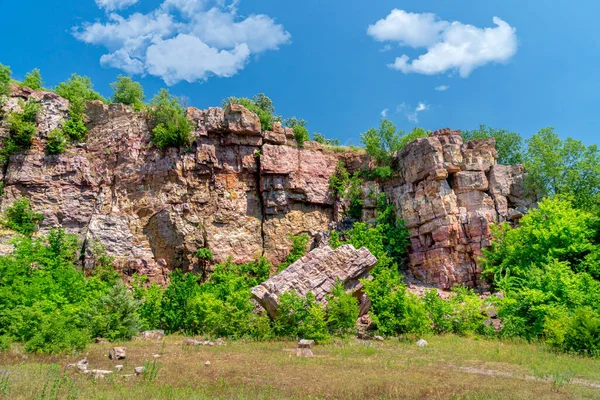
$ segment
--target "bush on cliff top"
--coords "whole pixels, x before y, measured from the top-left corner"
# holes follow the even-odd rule
[[[9,66],[6,66],[0,63],[0,104],[1,106],[2,97],[9,95],[10,91],[10,84],[12,72]]]
[[[42,77],[39,69],[35,68],[30,72],[25,75],[25,78],[22,84],[34,90],[38,90],[42,89],[43,83]]]
[[[275,110],[271,99],[262,93],[259,93],[251,99],[242,97],[243,98],[231,97],[223,101],[223,107],[225,107],[229,104],[240,104],[258,116],[261,123],[261,130],[272,130],[273,122],[282,121],[279,116],[274,115]]]
[[[162,149],[171,146],[182,147],[189,146],[192,141],[192,126],[187,117],[185,111],[178,98],[169,94],[166,89],[161,89],[159,93],[155,95],[150,104],[150,112],[152,116],[154,124],[153,132],[151,141],[157,146]]]
[[[121,103],[133,106],[135,111],[139,111],[142,109],[145,98],[143,87],[139,82],[134,82],[130,77],[119,75],[116,81],[110,84],[111,89],[113,89],[113,96],[110,100],[115,103]]]

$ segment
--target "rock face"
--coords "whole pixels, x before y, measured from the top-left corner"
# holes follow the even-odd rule
[[[370,270],[377,264],[377,259],[364,247],[358,250],[348,244],[333,250],[328,246],[315,249],[291,265],[286,269],[251,290],[253,296],[267,311],[272,318],[278,315],[279,296],[289,291],[295,291],[298,295],[303,296],[312,292],[318,302],[326,302],[326,296],[330,293],[338,280],[342,282],[348,291],[355,292],[363,288],[359,280],[368,277]]]
[[[335,152],[316,143],[307,143],[299,149],[290,129],[274,122],[272,131],[262,131],[258,117],[240,105],[202,110],[190,107],[186,112],[194,127],[193,143],[189,149],[158,149],[150,143],[152,125],[145,113],[136,113],[121,104],[106,105],[98,101],[88,102],[86,111],[89,134],[85,143],[71,145],[65,154],[45,155],[47,133],[63,124],[68,117],[69,102],[55,94],[16,87],[1,109],[6,113],[21,110],[20,100],[32,99],[41,103],[36,136],[29,150],[14,154],[0,174],[5,187],[0,206],[2,212],[19,197],[28,196],[35,211],[45,214],[40,227],[41,234],[58,225],[78,236],[83,244],[84,266],[92,269],[100,248],[115,258],[115,265],[125,277],[138,273],[148,275],[151,281],[165,283],[168,272],[176,268],[192,271],[200,269],[195,254],[199,248],[210,248],[217,263],[231,257],[234,262],[247,262],[262,254],[276,264],[284,260],[291,246],[289,235],[305,233],[317,239],[342,217],[343,205],[332,196],[328,181],[341,159],[351,172],[369,167],[369,159],[357,151]],[[493,139],[463,143],[458,131],[442,130],[408,145],[394,160],[394,179],[384,182],[364,182],[364,221],[372,221],[376,213],[373,193],[385,192],[393,199],[398,215],[405,219],[411,234],[410,278],[441,287],[463,284],[476,285],[479,281],[478,257],[490,241],[490,223],[517,220],[531,203],[523,190],[523,167],[497,165]],[[7,122],[0,117],[0,141],[8,135]],[[1,244],[0,252],[10,252],[10,246]]]
[[[396,183],[386,185],[385,190],[393,199],[399,217],[403,218],[410,232],[411,249],[410,254],[409,277],[444,289],[460,283],[471,286],[480,284],[480,270],[478,261],[483,249],[491,244],[490,224],[515,219],[518,210],[531,206],[532,202],[527,196],[523,187],[524,171],[522,166],[498,166],[494,139],[482,139],[463,143],[460,132],[447,129],[434,132],[430,136],[408,144],[395,158],[399,177]]]

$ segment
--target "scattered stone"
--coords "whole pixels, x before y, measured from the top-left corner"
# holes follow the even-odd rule
[[[116,365],[115,368],[116,371],[120,371],[123,370],[124,366],[122,365]]]
[[[88,363],[89,365],[87,358],[84,358],[76,363],[67,365],[67,368],[75,368],[79,370],[81,372],[86,372],[88,368]]]
[[[267,311],[272,318],[278,315],[277,309],[279,304],[278,296],[292,290],[301,296],[305,296],[308,292],[312,292],[318,302],[326,302],[327,296],[333,288],[337,281],[341,281],[349,292],[354,292],[362,288],[361,279],[368,277],[371,270],[377,262],[377,258],[365,247],[358,250],[348,244],[339,247],[334,250],[328,246],[314,249],[284,270],[261,284],[252,288],[252,295]]]
[[[488,307],[485,311],[487,316],[490,318],[495,318],[498,316],[497,309],[494,307]]]
[[[310,340],[302,339],[303,340],[299,340],[297,349],[296,350],[296,356],[299,357],[304,357],[311,358],[314,356],[312,350],[314,346],[314,340]]]
[[[153,358],[157,359],[161,357],[161,355],[159,354],[153,354],[153,356],[152,354]]]
[[[209,361],[207,361],[204,363],[205,367],[209,367],[211,364],[211,362]]]
[[[224,340],[221,338],[217,338],[215,342],[217,346],[224,346],[226,344]]]
[[[113,373],[113,371],[106,370],[94,369],[95,370],[90,370],[86,371],[86,373],[91,375],[95,378],[104,378],[104,377]]]
[[[422,339],[421,339],[415,343],[419,347],[424,347],[428,346],[428,342],[426,340]]]
[[[100,337],[98,337],[94,339],[95,344],[96,343],[103,344],[107,344],[109,343],[108,340],[105,339]]]
[[[298,348],[303,348],[312,349],[314,346],[315,341],[313,340],[300,339],[298,343]]]
[[[150,340],[159,341],[163,339],[165,334],[163,330],[147,330],[149,331],[144,331],[140,333],[140,338],[143,340]]]
[[[126,348],[122,347],[115,347],[110,350],[108,355],[109,359],[114,360],[121,360],[126,358]]]
[[[484,322],[484,326],[488,327],[491,326],[493,327],[496,332],[498,332],[502,329],[503,323],[502,325],[502,320],[498,318],[489,318],[485,321]]]
[[[374,340],[379,341],[383,341],[385,340],[382,336],[376,335],[375,337],[374,335]]]
[[[203,344],[203,342],[196,340],[192,338],[184,338],[183,341],[183,345],[186,346],[199,346]]]
[[[134,370],[136,375],[140,375],[144,373],[145,371],[145,367],[141,366],[137,366],[139,367],[135,367]]]

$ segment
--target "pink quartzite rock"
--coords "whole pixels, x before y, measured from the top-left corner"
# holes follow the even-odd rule
[[[231,132],[239,134],[260,135],[261,133],[261,125],[258,116],[239,104],[229,104],[224,112],[224,119],[225,127]]]
[[[278,296],[292,290],[301,296],[305,296],[309,291],[315,295],[316,300],[322,303],[326,302],[326,298],[338,280],[345,284],[346,289],[353,292],[361,288],[359,279],[366,278],[377,262],[377,258],[366,248],[356,249],[351,245],[344,245],[334,250],[328,246],[315,249],[291,265],[285,270],[252,289],[252,295],[267,311],[271,317],[277,316]]]

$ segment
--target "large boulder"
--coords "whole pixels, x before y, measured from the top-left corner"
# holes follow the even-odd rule
[[[279,296],[289,291],[295,291],[298,295],[303,296],[312,292],[318,302],[325,303],[327,296],[332,290],[338,280],[342,282],[348,291],[355,292],[363,288],[358,280],[368,277],[371,270],[377,262],[377,258],[364,247],[357,250],[352,245],[346,244],[334,250],[328,246],[315,249],[291,265],[285,270],[252,289],[252,295],[267,311],[272,318],[278,315]]]

